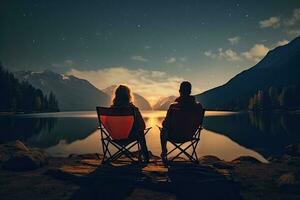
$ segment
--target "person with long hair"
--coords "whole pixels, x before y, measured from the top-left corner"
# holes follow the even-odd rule
[[[131,107],[134,109],[135,115],[135,126],[137,127],[137,131],[132,131],[129,136],[129,138],[134,139],[139,138],[139,142],[141,147],[142,152],[145,162],[149,162],[149,154],[144,134],[144,130],[146,126],[142,116],[138,108],[134,105],[133,101],[133,97],[131,91],[129,87],[125,85],[119,85],[116,89],[114,93],[114,97],[113,98],[111,107],[115,108],[124,107]]]

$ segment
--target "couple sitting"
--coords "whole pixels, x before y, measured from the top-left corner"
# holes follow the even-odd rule
[[[201,104],[196,102],[194,96],[191,96],[191,87],[192,87],[190,82],[185,81],[181,83],[179,91],[180,95],[175,101],[169,108],[166,117],[162,123],[161,134],[161,145],[162,151],[161,156],[163,161],[166,161],[167,157],[167,140],[173,137],[169,134],[170,120],[172,114],[171,110],[177,109],[189,111],[192,110],[195,114],[195,110],[197,114],[203,111]],[[115,91],[115,95],[113,99],[112,108],[128,107],[132,107],[135,112],[135,122],[137,127],[139,131],[130,133],[129,138],[138,138],[140,144],[143,157],[146,162],[150,161],[149,160],[149,154],[146,143],[144,132],[145,127],[145,123],[139,110],[133,103],[130,89],[124,85],[119,85]],[[183,116],[182,120],[186,120]],[[185,123],[182,121],[178,123]]]

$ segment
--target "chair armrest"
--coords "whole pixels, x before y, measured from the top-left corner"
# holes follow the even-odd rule
[[[146,135],[150,130],[151,129],[153,128],[151,127],[147,127],[149,128],[145,128],[144,131],[144,135]]]
[[[161,127],[157,125],[156,125],[159,129],[161,132],[162,128],[163,127]]]

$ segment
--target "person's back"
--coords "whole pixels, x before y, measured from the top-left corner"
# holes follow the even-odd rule
[[[180,91],[180,97],[177,98],[174,103],[170,105],[169,109],[168,109],[166,117],[162,124],[163,126],[161,133],[162,158],[164,161],[167,151],[166,145],[168,138],[176,141],[182,141],[187,140],[191,137],[194,132],[200,124],[201,119],[201,113],[203,112],[203,108],[200,103],[196,102],[195,97],[190,95],[191,93],[191,85],[188,81],[181,82],[179,93]]]
[[[197,113],[201,114],[201,113],[203,110],[202,105],[198,102],[195,101],[195,97],[193,96],[181,96],[177,98],[173,104],[171,104],[168,110],[167,115],[165,119],[162,124],[164,129],[169,129],[170,127],[170,123],[172,111],[173,112],[177,110],[189,112],[192,114]]]
[[[113,100],[113,104],[110,106],[113,108],[132,107],[134,110],[135,116],[135,120],[134,127],[131,132],[129,136],[129,139],[138,139],[141,146],[142,152],[146,161],[148,162],[149,160],[149,156],[147,147],[144,135],[145,123],[139,110],[133,103],[130,88],[124,85],[121,85],[116,88],[115,92],[115,96]]]

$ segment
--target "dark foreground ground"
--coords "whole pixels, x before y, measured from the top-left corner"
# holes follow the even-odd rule
[[[30,149],[21,142],[17,141],[12,143],[0,145],[0,199],[4,200],[9,199],[300,199],[300,160],[298,147],[291,148],[288,155],[278,158],[270,158],[270,164],[264,164],[252,158],[242,157],[231,162],[226,162],[212,156],[201,157],[200,165],[185,163],[180,163],[173,164],[168,167],[163,166],[158,157],[152,156],[151,162],[147,165],[140,165],[132,164],[125,159],[111,165],[100,165],[101,155],[97,154],[77,155],[71,155],[67,158],[59,158],[51,157],[37,149]]]

